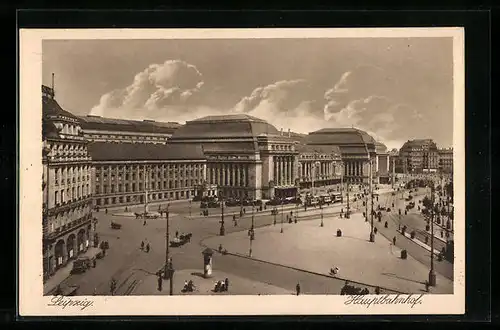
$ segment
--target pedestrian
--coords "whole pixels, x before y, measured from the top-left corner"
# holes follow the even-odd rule
[[[97,267],[96,266],[96,260],[94,257],[92,261],[93,261],[93,268]]]
[[[297,283],[296,288],[296,295],[298,296],[300,293],[301,288],[299,283]]]
[[[97,294],[97,290],[98,289],[94,288],[93,293],[94,296],[98,295]]]
[[[396,241],[396,236],[394,236],[393,239],[393,245],[395,245]]]
[[[175,236],[177,239],[179,234],[177,230],[175,233]]]
[[[106,207],[105,211],[105,214],[108,214],[108,209]]]
[[[141,244],[140,249],[143,250],[144,248],[144,243],[145,245],[144,241],[141,241]]]
[[[149,242],[146,246],[146,253],[149,253],[150,249],[150,247]]]
[[[246,210],[247,209],[243,208],[243,213],[246,214]]]
[[[377,286],[375,289],[375,294],[378,295],[380,294],[380,287]]]
[[[143,226],[146,226],[146,220],[143,221]]]
[[[229,282],[228,278],[225,278],[225,286],[227,292],[229,287]]]

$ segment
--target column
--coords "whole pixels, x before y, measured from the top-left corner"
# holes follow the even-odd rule
[[[236,183],[235,176],[235,164],[231,164],[230,167],[231,165],[231,186],[236,186],[235,181]]]
[[[279,178],[280,182],[280,186],[284,185],[284,177],[283,179],[284,171],[284,164],[283,157],[280,157],[280,174]]]
[[[285,159],[286,172],[285,181],[285,185],[289,185],[290,183],[290,177],[291,171],[290,164],[290,160],[288,156],[286,156]]]
[[[235,186],[240,186],[240,164],[236,164],[235,171],[236,180],[235,182]]]
[[[229,185],[230,177],[229,168],[229,164],[224,164],[225,178],[225,180],[224,185],[227,186]]]
[[[285,178],[284,176],[285,181],[285,185],[289,185],[289,181],[290,169],[289,157],[287,156],[284,157],[285,161]]]
[[[288,157],[285,156],[284,159],[284,175],[283,177],[284,181],[284,185],[288,185],[288,175],[289,171],[288,164]]]
[[[245,180],[246,186],[249,186],[249,166],[247,163],[245,166]]]
[[[274,178],[275,186],[279,186],[279,170],[280,172],[279,157],[277,156],[275,156],[275,176]]]
[[[242,180],[244,185],[247,186],[246,183],[246,164],[243,164],[242,167]]]
[[[223,174],[222,168],[222,164],[218,164],[217,166],[218,178],[217,183],[218,185],[222,185],[223,183],[223,178],[222,174]]]

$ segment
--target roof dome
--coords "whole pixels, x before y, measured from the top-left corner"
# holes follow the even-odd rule
[[[234,115],[207,116],[191,121],[187,121],[185,125],[175,131],[170,140],[192,139],[221,138],[252,138],[261,135],[279,135],[279,131],[273,126],[264,120],[245,114],[238,114]]]
[[[387,148],[386,145],[381,142],[377,141],[375,144],[376,152],[379,153],[385,153],[387,152]]]
[[[339,145],[346,144],[370,144],[375,145],[376,142],[373,137],[364,131],[360,130],[356,128],[325,128],[317,131],[311,132],[306,138],[308,144],[335,144]]]

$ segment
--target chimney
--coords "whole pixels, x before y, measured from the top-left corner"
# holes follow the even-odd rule
[[[283,128],[281,128],[280,131],[280,135],[283,136]]]
[[[291,137],[291,132],[289,128],[288,131],[288,137]]]

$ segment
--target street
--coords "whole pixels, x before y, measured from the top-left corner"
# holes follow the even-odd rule
[[[148,219],[145,226],[142,220],[129,217],[112,215],[124,210],[108,210],[107,215],[104,210],[94,214],[99,220],[97,230],[101,239],[109,242],[110,248],[103,259],[98,259],[96,268],[89,269],[86,273],[70,275],[63,284],[79,286],[78,295],[110,295],[110,282],[113,277],[117,282],[116,295],[148,294],[148,289],[144,287],[145,283],[154,283],[151,278],[165,263],[166,218]],[[292,291],[299,280],[305,293],[317,294],[324,293],[338,294],[345,282],[323,276],[279,266],[264,263],[236,256],[227,255],[223,257],[214,256],[214,270],[231,274],[257,282],[261,282]],[[169,248],[174,268],[178,271],[185,269],[203,269],[203,259],[201,251],[205,248],[199,243],[208,238],[219,235],[221,209],[210,209],[210,217],[200,216],[199,203],[174,202],[169,205],[170,219],[170,239],[177,233],[193,233],[192,241],[182,246]],[[430,253],[410,240],[403,237],[397,231],[399,223],[417,229],[425,228],[425,220],[419,215],[412,213],[400,218],[397,214],[398,207],[404,209],[404,200],[400,199],[401,193],[393,197],[390,192],[380,195],[378,204],[382,206],[397,203],[390,213],[383,212],[382,225],[375,220],[379,232],[390,240],[396,235],[396,246],[407,250],[410,255],[425,265],[429,265]],[[239,219],[239,207],[225,207],[224,214],[226,235],[240,231],[247,231],[252,225],[251,207],[245,207],[246,215]],[[274,218],[269,209],[254,213],[254,227],[273,226]],[[299,208],[298,221],[320,221],[320,208]],[[453,267],[448,261],[435,262],[435,270],[447,278],[453,279]],[[322,210],[324,217],[338,215],[341,208],[345,211],[346,205],[335,204]],[[365,211],[361,201],[351,202],[351,209],[358,208],[359,212]],[[111,220],[122,224],[122,228],[118,230],[109,228]],[[290,211],[296,212],[295,207],[284,207],[284,222]],[[148,253],[140,249],[141,240],[152,248]],[[277,207],[279,213],[276,217],[278,227],[281,223],[281,208]],[[435,248],[440,249],[444,242],[435,239]],[[238,225],[234,227],[232,213],[236,214]],[[128,212],[140,211],[142,207],[133,207]],[[158,205],[148,207],[152,211],[157,211]],[[383,224],[387,220],[389,224],[388,228],[384,228]],[[154,294],[155,287],[149,294]],[[165,204],[161,209],[167,209]]]

